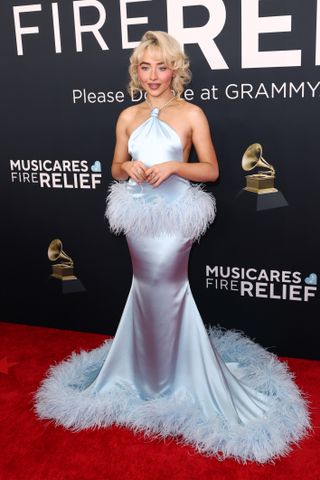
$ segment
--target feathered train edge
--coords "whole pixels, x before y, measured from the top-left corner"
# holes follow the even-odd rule
[[[238,332],[209,328],[210,340],[226,363],[232,361],[238,363],[243,370],[244,375],[241,380],[251,387],[268,395],[270,399],[270,406],[265,416],[244,425],[231,426],[217,414],[208,419],[202,414],[187,391],[183,395],[168,397],[160,396],[151,400],[142,400],[130,385],[119,385],[107,393],[92,393],[88,387],[99,372],[113,341],[108,339],[100,347],[88,352],[73,353],[65,360],[57,365],[51,367],[35,396],[35,411],[39,418],[52,419],[58,424],[74,430],[104,427],[114,424],[128,427],[135,431],[142,431],[147,435],[163,438],[170,436],[177,436],[180,443],[191,444],[200,453],[221,458],[232,457],[241,462],[252,461],[263,463],[270,461],[289,452],[292,444],[297,443],[311,429],[306,401],[293,381],[292,376],[285,363],[281,363],[277,357]]]

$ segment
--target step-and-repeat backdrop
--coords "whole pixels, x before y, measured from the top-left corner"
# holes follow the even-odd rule
[[[191,59],[193,78],[185,93],[185,99],[202,107],[209,120],[221,170],[219,182],[206,186],[217,198],[218,212],[215,224],[193,249],[190,261],[190,283],[205,324],[240,329],[278,354],[319,359],[319,251],[320,159],[319,155],[320,35],[320,1],[238,0],[96,0],[40,1],[16,0],[3,2],[0,7],[1,109],[1,200],[2,212],[1,249],[2,297],[1,320],[114,334],[131,284],[131,266],[125,238],[110,235],[104,214],[114,143],[114,128],[119,111],[134,102],[126,92],[128,60],[133,48],[146,30],[166,30],[178,39]]]

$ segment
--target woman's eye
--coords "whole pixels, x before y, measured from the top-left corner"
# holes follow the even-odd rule
[[[167,67],[160,67],[160,71],[166,71],[167,69]]]

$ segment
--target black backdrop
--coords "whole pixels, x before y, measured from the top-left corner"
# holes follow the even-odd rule
[[[128,59],[134,45],[146,29],[166,30],[184,43],[192,64],[193,80],[187,92],[188,98],[202,107],[209,118],[222,175],[216,185],[207,185],[217,198],[218,214],[214,226],[192,250],[189,281],[205,323],[240,329],[277,353],[292,356],[319,358],[319,293],[317,283],[319,271],[319,179],[318,132],[320,39],[316,20],[319,15],[318,1],[241,0],[190,1],[186,0],[104,1],[69,1],[32,3],[18,0],[3,2],[0,9],[1,101],[1,200],[3,221],[2,240],[2,320],[114,334],[131,282],[130,262],[125,239],[110,234],[103,216],[114,143],[114,127],[119,112],[132,101],[126,92]],[[252,203],[243,202],[256,194],[241,191],[245,183],[245,173],[241,167],[241,158],[247,147],[256,141],[263,145],[263,157],[276,168],[276,185],[289,204],[285,207],[256,211]],[[84,292],[62,294],[49,288],[50,263],[46,249],[53,238],[61,238],[64,250],[74,259],[76,274],[86,288]],[[95,30],[81,33],[84,25],[93,25],[100,21]]]

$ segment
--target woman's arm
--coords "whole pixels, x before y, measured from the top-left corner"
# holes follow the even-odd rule
[[[209,125],[206,117],[202,110],[198,107],[192,109],[189,115],[192,131],[192,142],[196,152],[199,163],[175,162],[176,164],[175,173],[178,175],[191,181],[202,182],[212,182],[216,181],[219,175],[219,169],[216,155],[211,136]]]
[[[199,162],[195,163],[191,163],[175,161],[166,162],[162,164],[159,164],[146,170],[147,181],[151,184],[156,187],[172,174],[178,175],[188,180],[198,182],[212,182],[216,181],[219,175],[219,169],[215,150],[212,142],[209,125],[206,116],[199,107],[193,106],[188,112],[187,116],[191,129],[191,139],[197,155]]]
[[[127,126],[131,120],[131,116],[127,108],[119,116],[116,127],[116,142],[112,164],[111,171],[112,177],[117,180],[127,180],[129,176],[138,183],[140,183],[145,180],[145,173],[146,167],[142,162],[138,161],[133,162],[128,152],[128,139]]]

